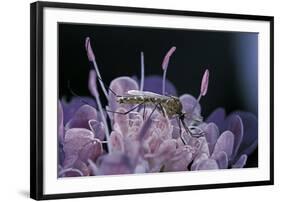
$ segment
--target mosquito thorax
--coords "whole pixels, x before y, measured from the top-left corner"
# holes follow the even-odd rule
[[[173,96],[169,99],[168,99],[163,103],[162,104],[165,109],[168,116],[169,117],[173,117],[171,116],[182,114],[182,105],[179,99],[179,98]]]

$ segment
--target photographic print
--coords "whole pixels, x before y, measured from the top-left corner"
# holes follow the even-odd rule
[[[59,40],[59,75],[58,134],[59,146],[58,177],[133,174],[169,172],[230,169],[258,167],[258,33],[212,31],[204,30],[165,29],[163,28],[67,24],[58,24]]]
[[[161,192],[266,185],[272,185],[274,177],[273,118],[273,40],[274,18],[270,16],[248,15],[176,10],[48,2],[36,2],[31,4],[31,76],[31,99],[30,173],[30,196],[37,200],[97,196]]]

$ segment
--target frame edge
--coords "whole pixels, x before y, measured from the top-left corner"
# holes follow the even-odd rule
[[[30,4],[30,196],[32,199],[39,200],[43,199],[43,136],[42,132],[43,126],[42,114],[43,110],[43,96],[42,87],[43,82],[42,79],[43,73],[42,69],[43,55],[43,48],[42,44],[43,32],[43,21],[42,16],[43,12],[42,6],[40,2],[35,2]]]

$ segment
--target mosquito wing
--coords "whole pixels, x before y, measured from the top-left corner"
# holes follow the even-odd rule
[[[160,99],[166,98],[170,98],[164,95],[162,95],[148,91],[131,90],[130,90],[126,93],[128,93],[128,95],[137,96],[149,97],[158,98],[162,98]]]

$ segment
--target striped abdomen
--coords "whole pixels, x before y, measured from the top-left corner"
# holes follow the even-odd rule
[[[165,98],[167,97],[161,98],[157,97],[135,96],[121,96],[117,98],[117,102],[120,104],[149,104],[147,105],[155,104],[153,105],[159,104],[163,107],[168,117],[172,117],[173,115],[180,114],[182,110],[182,105],[178,98]]]
[[[167,99],[156,98],[152,97],[138,96],[121,96],[117,98],[117,102],[120,104],[143,104],[141,103],[146,104],[153,104],[162,103],[166,101]]]

